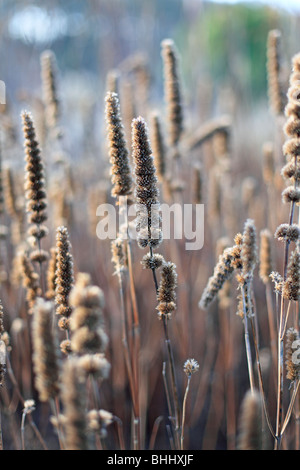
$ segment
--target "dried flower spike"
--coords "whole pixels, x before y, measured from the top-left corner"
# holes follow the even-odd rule
[[[286,375],[287,379],[293,381],[300,378],[300,341],[298,335],[297,329],[291,327],[287,330],[286,335],[286,367],[287,371]]]
[[[66,227],[60,227],[57,229],[56,240],[56,248],[57,252],[56,265],[56,286],[55,293],[56,312],[57,314],[67,318],[70,316],[72,310],[69,304],[69,295],[73,286],[74,281],[73,266],[73,258],[71,252],[71,244],[70,244],[68,231]]]
[[[70,325],[72,332],[71,344],[72,350],[78,354],[87,354],[100,353],[104,352],[108,342],[107,336],[104,330],[104,318],[103,314],[104,300],[104,296],[102,290],[97,286],[91,285],[90,275],[83,273],[79,273],[75,284],[70,295],[70,304],[73,310],[70,320]]]
[[[111,167],[112,195],[113,197],[130,195],[132,191],[132,181],[128,150],[127,151],[125,136],[120,111],[119,99],[117,94],[113,92],[108,92],[106,96],[106,117],[109,152]]]
[[[271,234],[269,230],[265,229],[260,232],[260,262],[259,275],[264,284],[268,283],[270,279],[270,275],[272,271],[272,265],[271,242]]]
[[[58,120],[60,113],[60,106],[57,89],[57,71],[56,58],[54,53],[50,50],[45,50],[41,55],[40,62],[41,60],[41,74],[43,90],[43,97],[45,108],[46,123],[49,128],[53,128],[57,126]]]
[[[171,146],[176,146],[180,139],[183,129],[183,112],[181,92],[181,88],[178,63],[179,59],[177,49],[173,40],[171,39],[166,39],[161,42],[164,73],[164,87],[165,99],[167,107],[167,120],[169,128],[169,142]]]
[[[158,291],[157,299],[159,303],[156,308],[159,312],[159,318],[162,318],[164,316],[169,319],[172,313],[176,308],[176,294],[177,278],[176,267],[174,263],[170,262],[165,262],[162,267],[161,274],[161,279]]]
[[[58,395],[59,389],[59,371],[57,345],[55,336],[53,335],[52,320],[52,315],[54,306],[51,302],[38,298],[35,304],[32,327],[33,353],[33,364],[35,375],[35,384],[41,401],[48,401]]]
[[[262,407],[260,395],[256,390],[252,391],[248,391],[245,396],[242,403],[242,407],[240,417],[239,427],[238,446],[239,450],[262,450]]]
[[[87,428],[86,405],[87,400],[86,383],[86,377],[84,372],[78,363],[78,358],[74,357],[70,357],[64,364],[62,373],[61,396],[64,409],[65,423],[64,422],[65,438],[65,444],[66,450],[89,450],[87,435]]]
[[[136,187],[135,191],[137,210],[137,227],[136,225],[138,245],[142,248],[148,247],[155,248],[162,242],[162,234],[160,224],[160,216],[159,212],[160,206],[158,196],[157,180],[153,157],[148,136],[148,129],[146,123],[142,117],[138,117],[132,121],[132,139],[133,157],[135,165],[135,169]]]
[[[290,300],[299,301],[300,293],[300,253],[296,250],[291,253],[290,259],[288,264],[286,280],[283,282],[282,293],[283,297]]]
[[[257,254],[256,235],[256,231],[255,226],[253,220],[248,219],[245,224],[244,228],[243,237],[243,241],[241,251],[241,256],[243,267],[243,275],[247,278],[252,275],[257,261]]]
[[[280,49],[281,43],[281,32],[278,30],[271,30],[268,35],[267,46],[267,61],[268,83],[268,91],[270,106],[272,110],[276,115],[283,114],[284,110],[285,102],[285,94],[283,88],[282,80],[281,59],[281,53]]]

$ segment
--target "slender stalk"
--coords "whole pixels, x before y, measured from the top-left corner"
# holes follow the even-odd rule
[[[297,382],[294,387],[293,392],[289,405],[282,427],[280,437],[281,438],[287,426],[291,416],[292,412],[292,411],[297,394],[299,388],[300,382],[298,379]]]
[[[182,416],[181,433],[181,450],[183,450],[184,432],[185,419],[186,409],[186,402],[189,390],[190,385],[191,375],[189,375],[188,378],[187,384],[184,396],[182,412]]]
[[[246,351],[249,378],[250,384],[250,388],[253,394],[255,388],[254,379],[254,375],[252,359],[251,350],[250,339],[249,335],[248,320],[246,309],[245,291],[243,285],[241,288],[243,302],[244,324],[244,335]]]
[[[178,437],[180,430],[180,411],[177,382],[176,380],[175,363],[172,348],[169,336],[167,319],[163,314],[162,318],[165,342],[167,349],[170,367],[171,373],[172,389],[174,402],[175,412],[175,425],[176,439],[178,442]],[[158,295],[158,284],[155,270],[156,269],[152,268],[153,279],[154,281],[156,292]],[[150,252],[151,258],[153,255],[153,251],[151,246],[150,248]],[[176,443],[179,445],[179,442]]]

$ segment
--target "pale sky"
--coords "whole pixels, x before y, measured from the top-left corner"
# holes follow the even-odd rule
[[[289,11],[300,11],[300,0],[262,0],[258,1],[254,0],[210,0],[210,1],[222,3],[228,3],[232,4],[241,2],[250,3],[261,3],[266,4],[272,6],[278,6],[286,9]]]

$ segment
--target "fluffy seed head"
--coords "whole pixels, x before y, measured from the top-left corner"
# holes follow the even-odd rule
[[[194,373],[198,371],[199,367],[199,366],[198,362],[194,359],[187,359],[184,364],[183,369],[187,376],[191,376]]]
[[[248,391],[244,398],[242,403],[242,407],[240,417],[239,427],[238,448],[241,450],[261,450],[262,446],[262,407],[260,395],[257,391],[252,392]]]

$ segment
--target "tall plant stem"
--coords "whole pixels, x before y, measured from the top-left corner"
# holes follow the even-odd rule
[[[121,304],[123,320],[123,343],[125,355],[125,360],[130,383],[133,405],[133,412],[134,416],[133,423],[133,431],[134,435],[133,440],[135,450],[139,450],[141,445],[140,426],[140,410],[139,399],[140,367],[139,363],[140,353],[140,332],[139,315],[134,280],[131,248],[127,214],[127,197],[119,196],[118,200],[119,204],[120,215],[124,217],[124,225],[123,229],[127,236],[127,240],[125,242],[128,266],[129,280],[129,285],[133,316],[132,334],[133,340],[133,346],[131,351],[128,345],[128,333],[127,329],[128,325],[127,317],[128,313],[125,308],[124,291],[121,271],[119,274],[119,281]]]
[[[178,391],[175,368],[175,363],[171,343],[169,336],[167,318],[164,316],[162,316],[162,320],[165,340],[165,344],[166,344],[169,361],[171,373],[172,389],[174,402],[175,416],[175,430],[177,446],[179,447],[180,419],[180,409]],[[152,271],[154,283],[156,291],[156,294],[158,294],[158,284],[155,270],[153,267]],[[153,251],[151,246],[150,249],[150,256],[153,257]]]
[[[251,392],[253,393],[255,388],[254,377],[253,364],[252,360],[251,349],[249,331],[248,322],[248,318],[246,310],[246,303],[244,286],[241,287],[241,288],[243,304],[244,322],[244,335],[246,351],[248,370],[249,379]]]
[[[184,396],[182,411],[182,416],[181,433],[181,437],[180,441],[181,445],[181,450],[183,450],[184,434],[185,417],[186,409],[186,403],[190,385],[191,375],[189,375],[188,378],[187,384]]]

